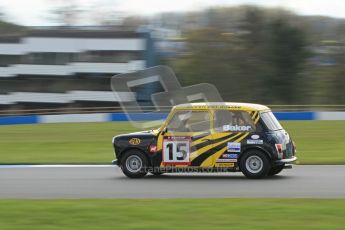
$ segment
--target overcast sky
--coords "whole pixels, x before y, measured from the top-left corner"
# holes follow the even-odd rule
[[[255,0],[174,0],[176,1],[168,0],[67,0],[0,0],[0,11],[6,15],[6,20],[20,24],[29,26],[50,25],[53,23],[50,19],[49,12],[65,2],[74,3],[85,10],[92,9],[111,11],[116,11],[138,15],[152,15],[160,12],[183,11],[191,11],[200,10],[212,6],[231,6],[245,4],[253,4],[268,7],[282,7],[303,15],[323,15],[341,18],[345,18],[345,0]]]

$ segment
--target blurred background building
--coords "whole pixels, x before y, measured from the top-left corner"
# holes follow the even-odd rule
[[[32,28],[22,36],[6,36],[0,37],[0,108],[9,111],[13,110],[59,108],[98,107],[118,106],[110,87],[110,78],[117,74],[135,71],[154,65],[155,54],[151,44],[152,40],[149,32],[141,32],[103,27],[48,27],[44,28]]]

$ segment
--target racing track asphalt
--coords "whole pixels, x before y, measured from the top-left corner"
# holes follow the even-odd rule
[[[40,166],[36,167],[18,166],[0,166],[0,198],[165,198],[182,197],[186,198],[217,197],[299,197],[322,198],[345,198],[345,166],[296,166],[292,169],[287,169],[277,176],[259,180],[248,180],[240,173],[223,173],[165,174],[157,177],[149,175],[141,179],[130,179],[124,176],[118,166],[103,165],[105,166]]]

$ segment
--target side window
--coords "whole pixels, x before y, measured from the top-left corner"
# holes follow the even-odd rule
[[[170,121],[167,126],[168,132],[194,132],[209,131],[210,129],[210,116],[209,112],[205,111],[179,111],[174,114],[174,115]]]
[[[255,126],[253,121],[249,113],[244,111],[237,111],[221,110],[217,110],[214,114],[214,127],[216,132],[251,132],[255,131]]]

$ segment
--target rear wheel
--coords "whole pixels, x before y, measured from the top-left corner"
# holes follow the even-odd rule
[[[285,164],[283,164],[281,165],[275,166],[271,168],[268,174],[270,176],[276,175],[280,173],[284,168]]]
[[[123,172],[127,177],[134,178],[139,178],[144,177],[147,173],[147,169],[148,163],[147,159],[143,153],[137,150],[131,150],[127,152],[126,152],[123,157],[121,163],[121,168]]]
[[[261,178],[267,176],[268,173],[270,169],[270,163],[267,157],[262,151],[258,150],[250,150],[250,151],[243,153],[245,154],[241,157],[240,164],[240,168],[242,172],[246,177],[256,179]]]
[[[159,171],[150,171],[150,175],[151,174],[155,176],[159,176],[163,174],[163,172]]]

